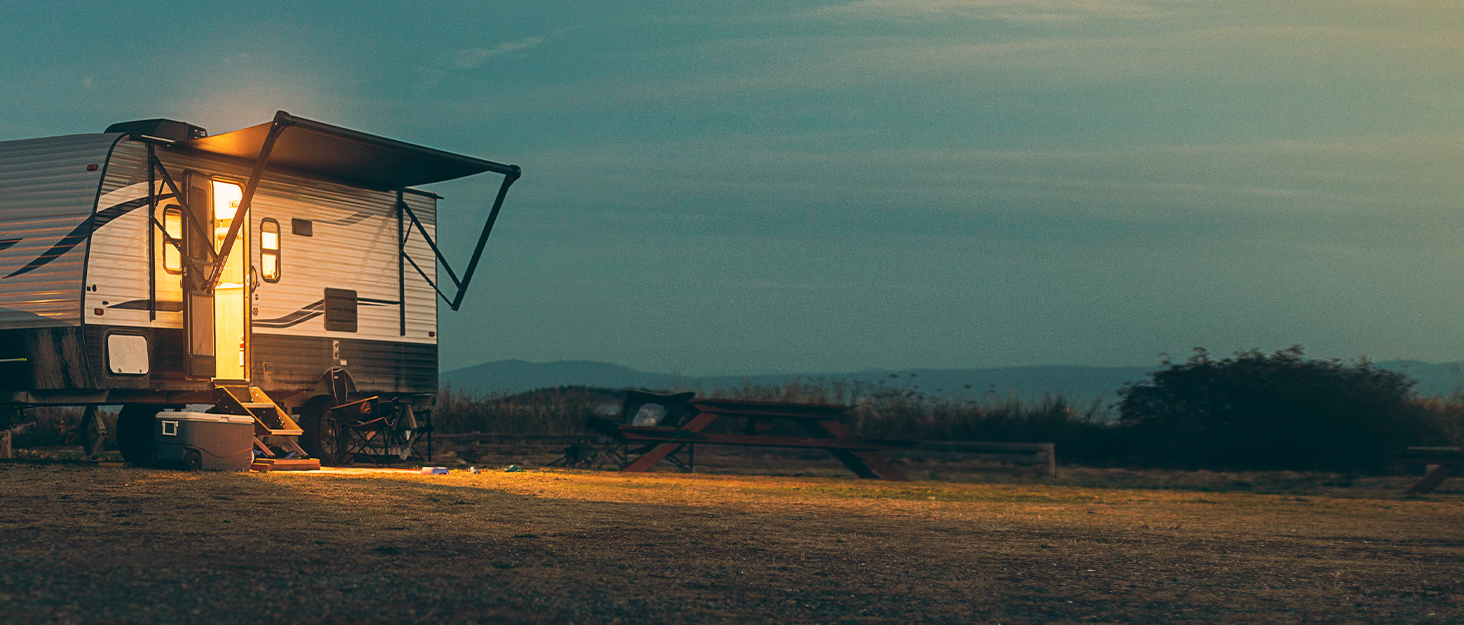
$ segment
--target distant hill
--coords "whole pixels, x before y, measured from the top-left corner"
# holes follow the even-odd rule
[[[1129,383],[1142,382],[1158,367],[1032,366],[1003,368],[874,370],[846,373],[820,373],[693,377],[641,371],[609,363],[593,361],[566,361],[535,363],[519,360],[500,360],[444,372],[440,379],[456,388],[484,393],[512,393],[547,387],[574,385],[611,388],[681,389],[707,391],[753,385],[780,385],[796,381],[878,385],[914,390],[931,395],[977,399],[1015,395],[1027,402],[1058,393],[1075,402],[1100,400],[1107,404],[1117,399],[1117,391]],[[1405,372],[1419,382],[1417,389],[1422,396],[1447,395],[1464,390],[1464,363],[1430,363],[1419,361],[1375,362],[1378,367]]]

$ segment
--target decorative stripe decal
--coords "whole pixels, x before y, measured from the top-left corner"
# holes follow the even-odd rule
[[[93,216],[84,221],[45,252],[31,261],[27,265],[3,278],[10,278],[32,271],[64,255],[77,245],[84,241],[96,230],[113,220],[149,203],[149,197],[141,197],[97,211]],[[174,196],[170,193],[157,196],[157,200],[170,199]]]
[[[257,319],[252,321],[252,325],[265,328],[280,328],[291,327],[323,315],[324,300],[322,299],[307,305],[298,310],[283,316],[270,319]],[[149,301],[145,299],[137,299],[110,305],[107,309],[136,310],[147,310]],[[157,308],[158,312],[182,312],[183,308],[182,302],[170,301],[157,301]],[[359,298],[357,303],[368,306],[381,306],[398,305],[397,301],[366,298]]]
[[[149,310],[149,301],[145,299],[138,299],[111,305],[106,308],[110,309],[133,310]],[[183,306],[182,301],[158,301],[156,310],[160,312],[182,312]]]
[[[252,326],[266,328],[284,328],[291,327],[323,315],[323,311],[316,311],[312,312],[296,312],[273,320],[252,322]]]
[[[298,310],[280,317],[269,319],[257,319],[252,321],[252,326],[268,328],[280,328],[291,327],[323,315],[324,298],[305,306]],[[400,302],[394,301],[366,298],[357,298],[358,304],[369,306],[377,306],[396,305]]]
[[[290,327],[322,315],[324,306],[324,299],[320,299],[298,310],[280,317],[269,319],[257,319],[252,321],[252,325],[257,327],[276,328]]]

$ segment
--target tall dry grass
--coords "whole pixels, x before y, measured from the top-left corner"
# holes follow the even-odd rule
[[[1013,394],[1004,397],[991,394],[980,400],[963,399],[931,395],[915,389],[863,383],[825,383],[814,381],[771,386],[745,385],[737,388],[716,390],[712,395],[726,398],[850,405],[849,425],[859,436],[885,439],[948,441],[1053,442],[1064,448],[1067,458],[1089,462],[1100,462],[1114,456],[1110,439],[1115,422],[1102,398],[1082,403],[1074,402],[1060,395],[1050,395],[1035,401],[1023,401]]]
[[[436,431],[446,433],[483,432],[520,434],[572,434],[582,432],[587,418],[602,413],[611,406],[618,407],[619,397],[616,391],[579,386],[570,386],[541,389],[515,394],[493,393],[487,394],[468,391],[445,385],[438,395],[433,414],[433,423]]]

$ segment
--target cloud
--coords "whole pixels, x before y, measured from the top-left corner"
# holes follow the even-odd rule
[[[458,68],[470,68],[477,67],[490,57],[516,51],[534,47],[546,41],[545,37],[531,36],[520,40],[504,42],[492,48],[474,48],[459,50],[456,54],[453,65]]]
[[[1133,0],[857,0],[823,8],[818,12],[825,15],[861,19],[906,21],[957,18],[970,18],[1011,21],[1068,22],[1092,18],[1153,19],[1165,15],[1159,5],[1171,4],[1175,1]]]

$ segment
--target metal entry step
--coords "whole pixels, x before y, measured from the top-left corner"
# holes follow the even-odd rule
[[[248,415],[255,418],[257,434],[263,436],[299,436],[304,432],[290,417],[286,411],[272,400],[262,390],[255,387],[220,386],[216,386],[215,395],[216,407],[221,412],[232,414]]]
[[[226,384],[215,384],[215,412],[251,416],[255,421],[256,447],[267,457],[276,457],[276,449],[283,449],[283,453],[292,452],[300,459],[308,456],[299,445],[297,439],[304,431],[290,416],[287,411],[276,403],[261,389],[250,386]]]

